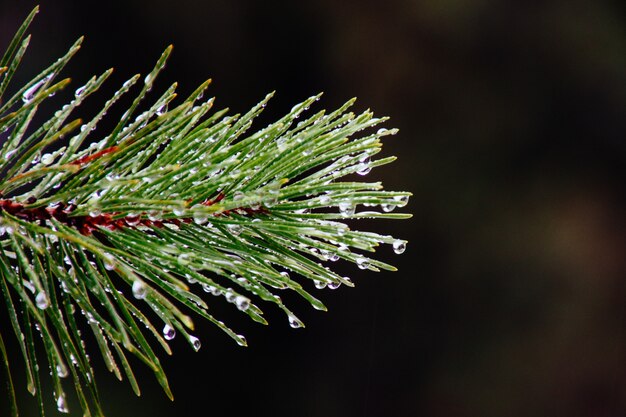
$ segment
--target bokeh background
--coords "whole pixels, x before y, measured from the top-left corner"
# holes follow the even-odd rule
[[[105,91],[109,93],[132,74],[149,70],[162,50],[172,42],[176,47],[160,86],[178,79],[183,95],[211,76],[218,105],[244,112],[272,89],[279,93],[265,112],[265,122],[280,116],[299,100],[324,90],[321,106],[332,108],[358,95],[357,111],[367,108],[391,117],[388,127],[400,127],[400,134],[387,140],[383,154],[400,156],[398,162],[370,173],[389,188],[415,193],[406,209],[415,215],[410,221],[370,223],[362,226],[408,239],[411,243],[402,257],[383,247],[379,257],[398,266],[400,272],[373,274],[344,264],[342,272],[351,276],[358,287],[319,294],[331,311],[322,314],[294,300],[307,329],[291,330],[282,315],[269,311],[271,325],[265,328],[224,312],[231,324],[246,334],[252,347],[243,350],[209,324],[197,322],[204,347],[196,354],[181,340],[174,342],[175,356],[165,360],[176,400],[169,402],[149,373],[137,366],[144,398],[134,398],[129,385],[116,382],[93,353],[106,410],[111,417],[214,416],[233,415],[327,417],[470,417],[527,416],[609,417],[626,416],[626,69],[626,3],[619,1],[550,0],[521,2],[484,0],[288,1],[130,1],[40,0],[41,12],[33,26],[31,48],[17,80],[25,81],[63,53],[79,35],[87,35],[84,47],[64,74],[73,76],[76,86],[113,65],[116,70]],[[0,0],[0,44],[3,49],[22,19],[35,4],[29,1]],[[26,417],[35,413],[21,376],[16,375]],[[94,111],[107,97],[100,92],[83,111]]]

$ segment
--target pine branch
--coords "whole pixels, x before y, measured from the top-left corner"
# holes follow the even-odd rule
[[[33,10],[21,27],[0,62],[0,271],[0,288],[25,367],[29,392],[37,397],[43,415],[43,402],[35,346],[40,339],[51,374],[58,410],[68,412],[64,378],[72,379],[76,397],[85,415],[103,415],[88,353],[96,348],[85,342],[80,329],[90,328],[106,367],[120,379],[126,376],[136,394],[141,392],[126,355],[132,354],[151,368],[168,396],[172,396],[152,338],[170,355],[169,341],[178,335],[186,339],[195,351],[201,348],[189,312],[213,323],[242,346],[247,340],[208,312],[208,304],[224,300],[257,322],[266,324],[261,306],[268,302],[283,310],[292,328],[305,326],[276,294],[283,290],[295,291],[317,309],[326,310],[324,304],[303,288],[302,281],[311,280],[318,289],[353,285],[351,280],[332,271],[328,263],[342,259],[373,271],[396,269],[369,256],[381,244],[391,244],[397,254],[404,251],[406,242],[389,236],[351,229],[344,221],[365,218],[405,219],[411,215],[391,212],[406,205],[411,193],[384,191],[380,182],[355,181],[353,174],[366,175],[373,168],[392,162],[394,157],[372,159],[381,149],[381,139],[398,131],[378,127],[387,118],[375,118],[369,110],[357,115],[349,111],[354,99],[327,115],[325,110],[306,116],[306,112],[321,96],[314,96],[293,107],[287,116],[253,133],[250,126],[272,97],[271,93],[244,115],[227,116],[226,109],[211,113],[214,99],[202,100],[209,80],[181,102],[176,103],[175,83],[150,105],[143,104],[173,49],[168,47],[145,79],[137,75],[128,80],[90,121],[72,119],[72,113],[108,79],[111,69],[76,89],[73,99],[38,126],[32,124],[39,105],[70,84],[68,79],[57,81],[59,73],[80,47],[81,38],[62,57],[9,98],[1,101],[31,39],[24,34],[38,9]],[[140,91],[111,133],[103,137],[95,133],[99,122],[114,104],[134,87]],[[14,398],[4,343],[0,337],[0,349],[7,374],[9,395]]]

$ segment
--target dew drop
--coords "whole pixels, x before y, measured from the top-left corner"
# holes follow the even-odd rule
[[[138,214],[133,213],[126,216],[125,219],[127,225],[132,227],[137,226],[140,222],[140,215]]]
[[[54,158],[50,153],[46,153],[41,156],[41,163],[44,165],[49,165],[53,162]]]
[[[168,111],[168,105],[169,104],[165,103],[156,110],[157,117],[163,114]]]
[[[177,216],[182,216],[184,213],[184,207],[181,205],[177,205],[172,208],[173,213]]]
[[[57,399],[57,408],[59,412],[65,413],[69,413],[69,410],[66,403],[65,397],[62,393]]]
[[[250,300],[246,297],[239,295],[235,297],[235,304],[240,311],[245,311],[249,308],[250,304]]]
[[[10,151],[5,155],[5,160],[8,161],[12,158],[11,157],[18,151],[15,149]]]
[[[241,335],[237,335],[236,341],[239,346],[247,346],[247,341],[245,337],[246,336]]]
[[[328,204],[331,200],[329,196],[327,195],[323,195],[319,197],[319,200],[320,204]]]
[[[208,220],[208,214],[203,212],[198,211],[193,214],[193,219],[196,224],[200,225],[205,224]]]
[[[314,284],[317,289],[324,289],[327,285],[327,283],[323,281],[319,280],[314,280]]]
[[[347,217],[355,214],[355,207],[353,203],[349,201],[343,201],[345,202],[340,202],[338,206],[339,208],[340,213],[343,217]]]
[[[405,207],[409,200],[409,197],[407,196],[396,196],[395,195],[394,200],[399,203],[398,206],[399,207]]]
[[[36,296],[35,301],[36,305],[39,309],[44,310],[49,307],[49,301],[47,295],[43,292],[39,292]]]
[[[334,290],[340,287],[341,286],[341,282],[337,281],[338,282],[329,282],[328,284],[328,288],[332,290]]]
[[[189,340],[192,345],[193,349],[197,352],[201,347],[201,343],[199,339],[197,337],[193,336],[189,336]]]
[[[371,166],[366,163],[362,163],[358,166],[358,170],[356,172],[357,174],[362,176],[367,175],[370,171],[371,173]]]
[[[24,103],[28,103],[32,100],[36,93],[42,86],[43,84],[49,80],[52,74],[42,79],[29,88],[23,92],[22,96],[22,100]]]
[[[395,240],[392,245],[393,249],[396,254],[402,254],[406,249],[406,242],[401,240]]]
[[[289,321],[289,325],[293,328],[301,328],[303,327],[303,323],[294,315],[293,314],[289,314],[288,319]]]
[[[363,257],[360,257],[356,259],[357,266],[361,269],[366,269],[369,267],[369,263],[367,259]]]
[[[381,204],[381,207],[384,212],[390,212],[394,210],[395,209],[395,205],[391,204]]]
[[[380,128],[379,130],[378,128],[377,134],[379,135],[383,135],[387,133],[388,131],[388,129],[384,128]]]
[[[146,298],[147,290],[146,286],[143,281],[139,280],[135,280],[132,286],[132,290],[133,294],[136,299],[142,299]]]
[[[103,258],[103,262],[105,269],[110,271],[115,269],[116,265],[116,263],[115,258],[111,255],[110,254],[106,254]]]
[[[188,265],[190,262],[190,258],[191,258],[190,254],[186,253],[183,253],[178,256],[178,261],[180,265]]]
[[[66,378],[68,375],[68,370],[66,366],[64,364],[60,363],[56,365],[56,370],[57,376],[59,376],[61,378]]]
[[[162,331],[165,339],[167,340],[171,340],[175,338],[176,334],[176,330],[172,327],[170,325],[166,324],[163,329]]]
[[[85,92],[86,88],[86,86],[82,86],[75,90],[75,97],[78,98]]]
[[[230,290],[229,290],[225,293],[225,297],[227,301],[227,302],[231,303],[235,302],[236,295]]]

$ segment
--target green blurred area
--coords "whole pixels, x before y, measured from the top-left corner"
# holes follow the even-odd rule
[[[271,90],[279,91],[263,117],[275,119],[309,94],[326,91],[320,105],[331,108],[356,95],[358,109],[370,107],[379,115],[392,116],[388,127],[400,127],[401,133],[387,141],[383,154],[399,156],[398,162],[372,172],[369,177],[383,180],[387,188],[414,192],[408,208],[415,218],[402,222],[380,222],[363,225],[411,241],[402,257],[383,247],[380,257],[398,266],[401,272],[375,275],[344,266],[357,288],[321,294],[331,313],[312,312],[301,302],[294,300],[308,327],[300,332],[290,330],[283,317],[274,313],[267,329],[220,310],[252,343],[244,352],[207,324],[197,321],[204,348],[196,355],[179,340],[174,357],[166,362],[177,401],[170,405],[149,374],[143,371],[144,399],[133,399],[131,390],[100,371],[102,396],[111,416],[214,415],[444,417],[539,416],[606,417],[626,415],[626,134],[626,7],[622,2],[566,0],[520,2],[487,0],[259,2],[251,1],[149,1],[105,2],[42,0],[22,82],[64,51],[76,37],[86,34],[85,46],[67,72],[79,83],[113,65],[118,84],[138,71],[147,71],[165,46],[173,42],[176,48],[160,87],[178,79],[183,96],[210,75],[219,105],[243,112]],[[5,0],[0,3],[0,48],[4,46],[33,3]],[[31,401],[19,385],[22,401]]]

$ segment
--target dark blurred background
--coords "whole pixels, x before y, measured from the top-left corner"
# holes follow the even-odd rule
[[[619,1],[554,0],[521,2],[480,0],[294,1],[102,1],[40,0],[41,12],[32,27],[33,40],[17,83],[26,81],[63,53],[79,35],[86,35],[85,46],[65,72],[78,85],[113,65],[116,70],[104,93],[99,93],[83,111],[93,112],[118,85],[137,71],[146,74],[167,44],[174,43],[175,49],[159,87],[178,79],[182,96],[210,76],[218,105],[244,112],[271,90],[279,92],[266,111],[266,121],[279,117],[301,99],[320,91],[326,92],[319,106],[334,107],[357,95],[357,110],[368,108],[392,118],[387,127],[400,127],[400,134],[387,140],[383,154],[400,156],[397,162],[369,174],[384,181],[387,188],[415,193],[407,208],[415,217],[404,222],[380,221],[362,226],[410,240],[407,252],[402,257],[383,247],[379,258],[399,266],[399,273],[367,273],[345,264],[341,272],[351,275],[358,287],[320,293],[331,311],[320,314],[298,300],[292,303],[308,328],[292,331],[282,315],[270,311],[271,326],[262,328],[233,314],[225,318],[248,337],[251,347],[242,349],[208,323],[197,321],[203,348],[196,354],[181,340],[174,341],[175,357],[165,359],[176,401],[170,403],[147,371],[137,364],[144,398],[136,398],[129,387],[105,372],[97,353],[93,353],[106,410],[111,417],[210,416],[233,415],[327,417],[403,416],[446,417],[536,416],[603,417],[626,416],[626,182],[626,3]],[[3,49],[34,2],[0,0],[0,44]],[[22,375],[16,375],[25,415],[34,414],[34,401],[27,397]]]

